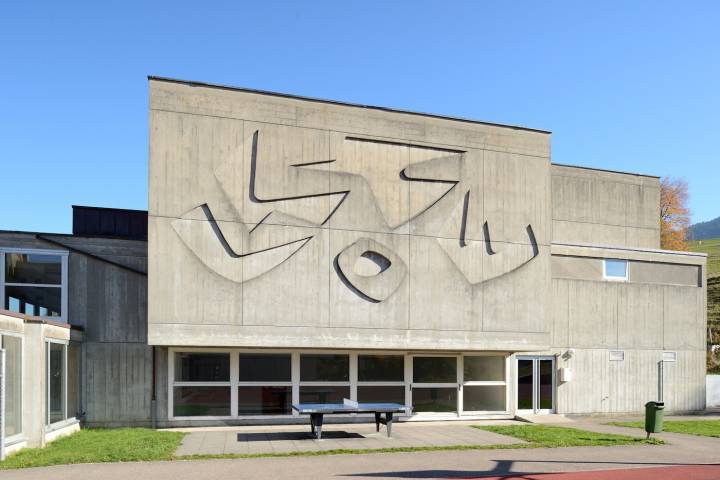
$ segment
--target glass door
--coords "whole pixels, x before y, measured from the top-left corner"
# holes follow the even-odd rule
[[[412,381],[410,385],[413,413],[458,413],[458,395],[459,387],[457,363],[457,356],[412,356]]]
[[[555,391],[555,378],[554,357],[550,356],[535,357],[523,356],[517,358],[517,384],[516,393],[517,411],[521,413],[532,414],[553,413],[555,409],[554,397]]]

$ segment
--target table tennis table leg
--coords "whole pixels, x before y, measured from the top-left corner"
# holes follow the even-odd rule
[[[317,439],[319,440],[321,439],[323,420],[323,413],[312,413],[310,415],[311,425],[311,429],[312,433],[316,434]]]
[[[379,429],[381,421],[381,413],[379,412],[375,412],[375,414],[376,432],[379,432]]]
[[[387,436],[389,437],[391,436],[391,432],[393,419],[393,413],[388,411],[385,415],[385,420],[387,431]]]

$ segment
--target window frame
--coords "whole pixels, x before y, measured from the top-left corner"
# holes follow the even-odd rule
[[[629,279],[629,262],[627,259],[613,258],[603,258],[603,280],[610,281],[623,282],[627,282]],[[619,262],[624,262],[625,266],[625,274],[622,278],[621,276],[608,275],[607,271],[607,267],[608,261]]]
[[[459,415],[468,414],[474,415],[497,414],[509,413],[510,409],[510,396],[512,393],[509,387],[511,382],[510,377],[511,373],[510,369],[511,355],[505,352],[475,352],[471,353],[462,353],[458,361],[458,376],[462,378],[461,387],[458,395],[459,411]],[[505,389],[505,409],[501,411],[490,410],[486,411],[478,410],[465,410],[464,405],[464,392],[466,386],[470,387],[477,386],[503,386]],[[465,380],[464,375],[464,363],[466,357],[499,357],[503,359],[504,367],[504,380],[490,380],[486,381],[470,380]]]
[[[24,381],[25,345],[25,339],[23,334],[17,332],[5,331],[0,331],[0,337],[5,336],[12,336],[20,339],[20,387],[19,391],[20,403],[19,407],[20,423],[20,430],[16,435],[9,436],[4,439],[6,446],[15,443],[20,440],[25,438],[23,434],[24,432],[24,420]],[[6,363],[5,368],[7,377],[7,351],[6,354]]]
[[[386,387],[390,386],[403,387],[405,391],[405,401],[402,403],[407,403],[407,390],[406,386],[408,382],[407,373],[407,355],[400,352],[381,353],[377,352],[354,352],[351,356],[351,370],[350,374],[351,384],[351,397],[357,401],[357,392],[359,387]],[[401,357],[403,362],[403,381],[359,381],[359,356],[388,356]],[[355,367],[353,371],[353,361],[353,355]]]
[[[31,315],[68,324],[68,266],[69,250],[24,248],[4,247],[0,247],[0,305],[4,309],[6,298],[6,287],[10,286],[23,287],[54,288],[59,288],[61,291],[61,309],[60,316],[55,317],[49,316]],[[61,260],[61,281],[59,285],[51,284],[34,284],[10,282],[6,283],[6,262],[5,257],[7,253],[46,255],[60,256]]]

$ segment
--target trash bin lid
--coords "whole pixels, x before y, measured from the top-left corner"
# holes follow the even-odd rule
[[[643,406],[648,407],[652,406],[659,409],[664,409],[664,402],[649,401]]]

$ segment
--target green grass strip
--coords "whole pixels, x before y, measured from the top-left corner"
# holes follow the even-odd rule
[[[688,420],[686,421],[673,420],[669,421],[665,421],[663,427],[663,431],[668,432],[713,437],[720,437],[720,420]],[[635,422],[611,422],[609,425],[634,428],[644,428],[644,422],[639,421]]]
[[[63,464],[168,460],[173,459],[173,454],[179,446],[185,434],[177,432],[165,432],[142,428],[123,428],[119,429],[84,429],[74,434],[54,441],[44,448],[27,448],[9,456],[0,465],[0,469],[11,469],[46,466]]]
[[[173,455],[183,439],[185,433],[160,431],[138,428],[110,429],[85,429],[73,435],[56,440],[43,449],[26,449],[10,456],[0,464],[0,469],[10,469],[81,463],[186,460],[248,458],[314,456],[447,451],[547,448],[577,446],[603,446],[649,444],[655,445],[664,443],[658,439],[646,439],[621,435],[603,434],[569,428],[534,425],[514,425],[510,426],[472,426],[480,429],[521,439],[527,443],[508,444],[462,445],[399,447],[368,449],[342,449],[243,454],[200,454],[180,456]]]

